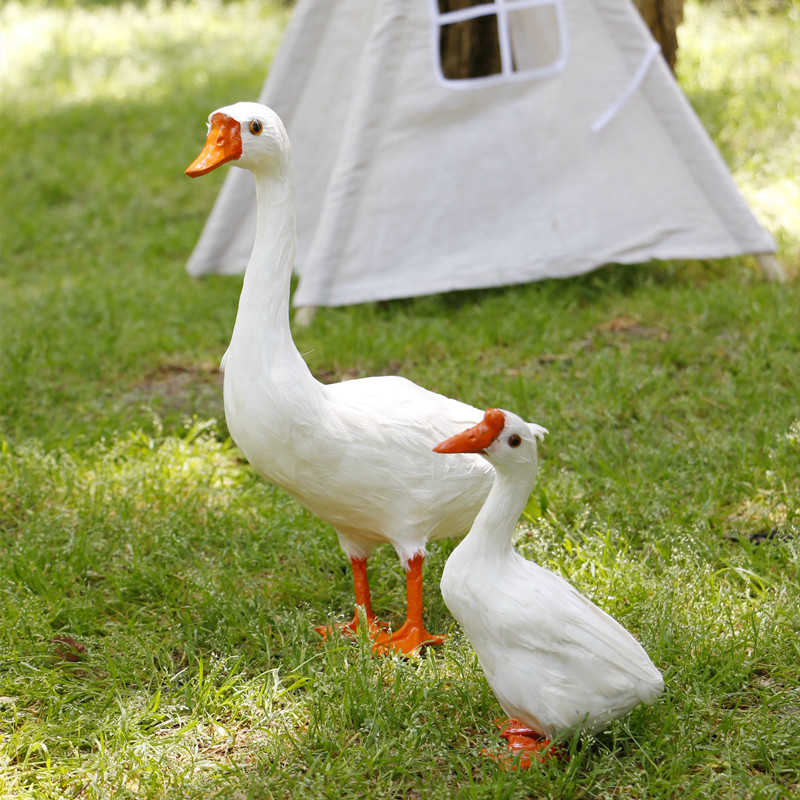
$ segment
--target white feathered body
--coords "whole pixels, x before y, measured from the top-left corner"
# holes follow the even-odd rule
[[[279,378],[265,374],[255,382],[242,368],[235,349],[226,357],[224,386],[226,417],[232,437],[256,472],[280,486],[336,530],[341,545],[349,557],[366,558],[377,544],[391,543],[405,565],[417,553],[425,553],[426,541],[465,534],[492,485],[492,468],[477,455],[445,461],[431,451],[435,443],[480,419],[480,412],[467,405],[423,389],[400,377],[367,378],[329,385],[319,384],[302,364],[296,364],[290,374]]]
[[[492,490],[469,533],[448,558],[441,579],[442,596],[475,650],[486,678],[504,711],[548,738],[575,727],[594,733],[641,702],[652,703],[663,690],[663,678],[642,647],[624,627],[582,595],[563,578],[520,556],[511,545],[514,527],[530,493],[536,469],[535,442],[525,442],[533,447],[532,458],[508,470],[492,454],[502,455],[500,440],[487,451],[497,471]]]
[[[593,733],[603,728],[612,719],[621,717],[639,703],[652,703],[663,690],[663,679],[639,643],[619,623],[581,595],[563,579],[514,553],[500,564],[477,561],[461,550],[462,542],[448,560],[442,578],[442,591],[445,602],[473,645],[488,682],[506,714],[519,719],[547,738],[576,726]]]

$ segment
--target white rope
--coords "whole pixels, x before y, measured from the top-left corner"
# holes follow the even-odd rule
[[[657,42],[652,42],[651,46],[644,56],[631,80],[606,111],[597,118],[591,126],[592,132],[597,133],[609,124],[642,84],[656,56],[660,51],[660,47]]]

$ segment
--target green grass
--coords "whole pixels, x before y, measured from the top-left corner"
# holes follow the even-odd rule
[[[564,575],[632,630],[667,677],[665,697],[570,749],[572,759],[513,774],[480,757],[481,747],[497,745],[492,720],[501,714],[470,649],[435,589],[450,543],[433,547],[427,570],[427,615],[434,630],[451,633],[444,647],[416,661],[371,658],[365,641],[319,644],[312,626],[351,609],[350,575],[332,531],[246,467],[226,435],[217,367],[231,329],[240,283],[236,277],[191,281],[182,268],[224,175],[189,182],[181,173],[202,145],[205,116],[216,107],[256,95],[288,13],[282,5],[206,0],[188,5],[10,4],[0,9],[3,36],[0,200],[3,269],[0,278],[0,798],[515,798],[781,798],[800,794],[800,335],[797,272],[800,261],[798,5],[772,13],[744,14],[737,3],[688,4],[679,60],[680,79],[755,211],[775,235],[791,281],[783,287],[762,282],[752,259],[607,268],[578,279],[322,311],[296,338],[312,369],[323,378],[396,372],[477,405],[507,407],[547,426],[540,476],[517,542],[521,552]],[[370,565],[377,611],[398,624],[404,609],[403,581],[393,553],[384,547]]]

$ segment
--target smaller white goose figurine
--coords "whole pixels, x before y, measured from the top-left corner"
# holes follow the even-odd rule
[[[612,719],[624,715],[640,702],[652,704],[664,689],[663,678],[642,647],[623,626],[583,596],[564,579],[520,556],[512,547],[512,534],[533,488],[537,467],[537,434],[515,414],[497,409],[487,410],[481,423],[438,444],[433,450],[440,453],[480,453],[494,466],[496,474],[493,486],[470,531],[447,560],[441,580],[442,597],[474,647],[489,684],[509,719],[504,734],[515,751],[538,752],[555,734],[577,728],[596,733]]]

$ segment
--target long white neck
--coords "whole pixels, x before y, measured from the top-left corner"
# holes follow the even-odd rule
[[[470,531],[459,547],[469,553],[469,558],[481,558],[486,564],[509,557],[513,551],[512,540],[516,524],[525,507],[535,481],[536,467],[533,463],[529,469],[497,470],[494,482],[486,501],[477,516]]]
[[[310,374],[292,339],[289,318],[290,284],[296,249],[295,216],[295,193],[291,156],[287,154],[279,169],[266,172],[254,171],[257,206],[257,226],[254,246],[245,273],[231,344],[231,349],[246,348],[251,358],[257,355],[263,365],[289,362],[297,377]]]

